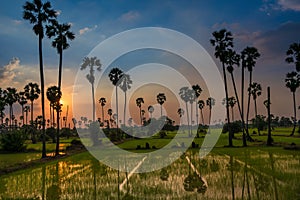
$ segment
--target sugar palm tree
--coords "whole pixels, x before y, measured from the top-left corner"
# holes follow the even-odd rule
[[[27,104],[27,100],[25,94],[25,93],[26,92],[22,91],[17,95],[19,95],[18,102],[21,106],[21,110],[23,118],[22,119],[23,126],[25,124],[24,109],[24,105]]]
[[[179,94],[182,100],[185,102],[186,106],[186,113],[188,125],[189,136],[191,137],[192,136],[190,126],[189,114],[188,109],[188,103],[190,100],[190,95],[191,93],[189,88],[187,87],[182,87],[179,92]]]
[[[195,104],[196,108],[195,106],[196,118],[196,122],[197,126],[199,124],[199,120],[198,117],[199,119],[198,110],[197,99],[198,99],[202,91],[202,89],[197,83],[196,85],[192,85],[192,89],[194,90],[195,95],[195,99],[196,103]]]
[[[14,115],[13,112],[13,104],[18,101],[18,96],[17,89],[15,88],[8,87],[4,92],[5,100],[6,102],[9,106],[9,124],[11,128],[12,126],[12,119]]]
[[[198,106],[199,110],[200,109],[202,122],[203,126],[205,124],[203,114],[203,109],[205,105],[205,102],[203,100],[200,100],[197,102]]]
[[[259,97],[262,93],[262,89],[261,85],[255,82],[253,82],[250,87],[249,89],[248,87],[248,92],[252,95],[254,102],[255,112],[256,126],[258,130],[258,134],[260,135],[260,129],[258,127],[258,121],[257,116],[258,118],[257,111],[257,100],[256,102],[258,95]]]
[[[98,57],[85,57],[83,60],[83,64],[81,66],[80,70],[84,70],[89,67],[89,74],[86,75],[87,80],[89,81],[92,87],[92,98],[93,114],[92,113],[93,119],[93,123],[95,120],[95,105],[94,88],[94,82],[95,78],[94,74],[95,72],[94,67],[97,67],[96,70],[99,71],[101,70],[102,64],[101,64],[99,59],[96,58]]]
[[[299,88],[300,84],[300,74],[296,73],[298,72],[292,71],[294,72],[287,73],[286,75],[285,84],[286,82],[286,87],[289,88],[292,93],[293,97],[293,101],[294,117],[294,123],[293,129],[291,135],[292,136],[293,136],[295,131],[297,119],[296,113],[296,101],[295,94],[297,89]]]
[[[177,110],[177,114],[179,115],[180,119],[181,121],[181,119],[184,114],[184,109],[180,108]]]
[[[106,99],[103,97],[102,96],[99,100],[100,106],[101,104],[102,112],[102,121],[104,125],[104,107],[106,104]]]
[[[0,89],[0,114],[1,120],[1,124],[2,126],[4,122],[5,112],[4,114],[5,107],[7,104],[5,100],[5,92],[3,91],[6,91],[1,88]]]
[[[38,99],[39,95],[41,91],[40,92],[39,85],[36,83],[28,83],[24,88],[26,100],[27,98],[31,103],[31,110],[30,108],[31,114],[31,125],[34,125],[32,124],[33,122],[33,104],[34,100]]]
[[[126,113],[127,97],[127,89],[128,91],[131,87],[132,81],[129,74],[123,74],[120,79],[120,84],[119,86],[124,93],[124,109],[123,122],[125,126],[126,120]]]
[[[112,109],[108,109],[108,112],[107,110],[109,117],[110,115],[109,124],[110,122],[110,126],[111,128],[112,116],[113,112]]]
[[[252,76],[253,68],[254,68],[256,64],[256,60],[260,57],[260,55],[258,51],[255,47],[246,47],[242,52],[242,69],[247,68],[249,72],[249,87],[251,87],[252,81]],[[246,131],[248,139],[250,139],[251,138],[249,134],[248,127],[249,116],[250,106],[250,99],[251,95],[249,91],[248,92],[247,110],[246,119]]]
[[[148,105],[148,111],[150,114],[150,119],[152,119],[152,113],[154,112],[154,108],[151,104],[149,107]]]
[[[237,102],[237,101],[234,96],[228,98],[228,103],[231,108],[232,122],[234,122],[234,110],[233,110],[235,105]],[[227,102],[225,97],[222,102],[223,105],[226,105]]]
[[[157,102],[160,104],[161,108],[161,118],[162,116],[162,106],[166,100],[166,97],[164,93],[159,93],[157,96]]]
[[[294,63],[296,68],[296,71],[299,72],[300,72],[300,43],[293,43],[293,45],[292,43],[286,53],[287,57],[286,58],[286,62],[289,63]]]
[[[56,110],[57,117],[56,115],[57,121],[56,140],[56,148],[55,155],[58,156],[59,154],[59,140],[60,122],[60,118],[59,114],[60,114],[61,105],[59,101],[60,101],[62,94],[60,90],[57,86],[52,86],[47,89],[46,95],[51,104],[55,106],[52,108]]]
[[[230,32],[225,29],[221,29],[220,31],[216,31],[212,33],[212,34],[214,38],[210,40],[211,44],[215,47],[215,57],[219,59],[222,65],[223,76],[225,89],[225,93],[227,101],[228,101],[228,90],[226,73],[225,66],[227,63],[227,56],[228,50],[232,48],[233,46],[233,38],[231,32]],[[227,123],[228,123],[229,133],[229,138],[228,136],[229,142],[229,146],[233,146],[232,140],[233,138],[233,134],[231,130],[230,122],[229,109],[229,105],[226,105]]]
[[[26,126],[28,123],[28,112],[30,112],[30,106],[25,106],[24,108],[25,118]]]
[[[34,33],[38,36],[39,60],[41,89],[41,93],[42,117],[43,124],[42,129],[42,139],[43,143],[42,148],[42,158],[46,157],[46,146],[45,125],[45,106],[44,85],[44,75],[43,64],[42,41],[44,37],[44,26],[51,20],[55,19],[56,17],[56,12],[53,10],[50,2],[43,3],[41,0],[33,0],[33,2],[30,2],[26,1],[23,7],[24,11],[23,14],[23,18],[33,24],[33,29]]]
[[[211,118],[211,112],[212,108],[215,104],[215,99],[211,97],[209,97],[206,102],[206,104],[209,108],[209,116],[208,120],[209,118],[209,123],[208,123],[210,126]]]
[[[116,108],[117,120],[116,118],[117,128],[118,126],[118,115],[119,117],[118,110],[118,93],[117,89],[120,84],[120,80],[123,75],[123,71],[118,68],[114,68],[110,71],[109,76],[109,78],[112,83],[115,87],[116,91]]]
[[[142,126],[142,111],[141,107],[144,102],[144,99],[141,97],[140,97],[136,99],[136,104],[138,108],[139,106],[140,120]]]

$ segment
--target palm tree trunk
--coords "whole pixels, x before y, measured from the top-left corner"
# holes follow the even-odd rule
[[[228,139],[229,141],[229,146],[232,147],[233,145],[232,141],[233,137],[232,130],[231,132],[230,120],[229,111],[229,107],[228,103],[227,103],[226,106],[227,121],[228,125],[229,135]],[[222,63],[223,72],[224,82],[225,89],[226,103],[227,101],[228,102],[228,94],[227,81],[226,74],[225,65],[223,61]]]
[[[293,100],[294,114],[294,120],[292,133],[289,135],[293,136],[295,132],[297,119],[296,118],[296,105],[295,92],[293,92]]]
[[[102,116],[103,128],[104,126],[104,121],[105,123],[104,116],[104,106],[100,106],[102,107]]]
[[[235,107],[231,107],[232,117],[232,122],[234,122],[234,109],[233,108]]]
[[[199,117],[198,112],[199,114],[198,110],[197,101],[195,102],[195,106],[196,120],[196,124],[198,127],[199,123]]]
[[[161,118],[162,116],[162,104],[160,104],[161,108]]]
[[[272,145],[273,138],[272,140],[271,133],[271,119],[270,108],[271,110],[270,105],[270,87],[267,87],[267,91],[268,103],[268,108],[267,106],[268,110],[268,130],[267,145],[270,146]]]
[[[56,118],[57,122],[56,139],[56,148],[55,155],[58,156],[59,154],[59,138],[60,124],[60,119],[59,112],[60,114],[59,109],[56,109],[57,119]]]
[[[12,126],[12,105],[10,105],[9,108],[9,114],[10,112],[9,116],[10,114],[9,119],[10,119],[9,122],[9,126],[11,130]]]
[[[141,127],[142,125],[142,119],[141,106],[139,106],[140,117]]]
[[[25,121],[24,117],[25,119],[24,114],[24,105],[21,105],[22,109],[21,107],[22,111],[22,115],[23,117],[22,122],[24,126]]]
[[[243,135],[242,133],[243,145],[244,147],[247,146],[247,142],[246,138],[245,127],[244,112],[244,68],[242,65],[242,78],[241,83],[242,81],[241,94],[241,113],[242,125]]]
[[[126,103],[127,99],[127,93],[125,90],[124,95],[124,110],[123,123],[125,127],[126,121],[126,111],[127,101]]]
[[[49,106],[50,110],[50,122],[51,128],[53,123],[52,112],[52,107],[50,102]]]
[[[231,74],[231,77],[234,89],[236,99],[238,106],[239,112],[242,118],[242,113],[240,104],[239,99],[237,92],[235,81],[233,73],[229,73]]]
[[[249,128],[249,118],[250,104],[250,100],[251,94],[248,90],[248,97],[247,108],[246,123],[246,129],[247,139],[250,139]],[[249,86],[248,88],[250,88],[252,83],[252,72],[250,71]]]
[[[95,103],[94,90],[94,85],[92,82],[92,96],[93,110],[93,116],[92,114],[93,118],[93,122],[95,122]]]
[[[186,111],[187,115],[185,116],[187,116],[188,128],[188,132],[189,136],[191,136],[190,129],[190,125],[189,118],[188,105],[186,101]]]
[[[190,108],[191,106],[191,119],[190,117],[191,121],[191,127],[193,124],[193,103],[189,103],[191,104]]]
[[[254,99],[255,113],[256,126],[258,131],[258,135],[260,135],[260,130],[258,126],[258,121],[257,116],[258,118],[257,111],[257,104],[256,99]]]
[[[201,116],[203,125],[205,125],[203,114],[203,110],[201,108]]]
[[[42,34],[44,33],[39,33],[39,56],[40,72],[41,90],[41,95],[42,113],[42,158],[45,158],[46,156],[46,145],[45,128],[45,103],[44,86],[44,77],[43,62],[42,45]],[[42,28],[42,25],[41,26]]]
[[[62,65],[63,55],[63,51],[61,47],[59,55],[59,70],[58,83],[58,87],[59,91],[61,91],[61,87],[62,77]]]
[[[117,85],[116,87],[116,115],[117,113],[116,120],[116,124],[118,130],[118,116],[119,118],[118,111],[118,98]]]

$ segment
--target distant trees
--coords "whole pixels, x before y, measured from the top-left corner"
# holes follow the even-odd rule
[[[136,99],[136,104],[139,109],[140,116],[140,120],[141,126],[143,124],[142,111],[141,107],[144,102],[144,99],[141,97],[140,97]]]
[[[102,123],[104,123],[104,107],[106,104],[106,98],[102,97],[99,99],[100,107],[101,105],[102,115]]]
[[[162,106],[166,100],[166,97],[164,93],[159,93],[157,96],[157,102],[160,104],[161,108],[161,118],[162,116]]]

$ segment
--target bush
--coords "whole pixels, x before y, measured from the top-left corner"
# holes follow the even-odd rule
[[[24,130],[13,130],[11,131],[2,133],[0,137],[0,140],[2,148],[4,151],[13,152],[20,152],[25,150],[26,148],[25,144],[26,136],[23,131]]]
[[[230,122],[232,132],[235,133],[243,132],[242,131],[242,125],[241,121],[235,121],[231,123]],[[222,133],[224,133],[228,132],[228,123],[227,123],[223,126]]]
[[[51,128],[47,128],[46,131],[46,135],[51,138],[52,138],[52,142],[55,143],[56,143],[56,129],[52,127]]]
[[[167,135],[165,131],[160,131],[159,134],[160,138],[162,138],[162,139],[166,137]]]
[[[150,144],[147,142],[146,141],[145,148],[146,149],[150,149]]]

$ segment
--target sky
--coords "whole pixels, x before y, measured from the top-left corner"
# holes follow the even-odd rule
[[[248,46],[255,46],[261,54],[253,73],[253,80],[262,84],[263,94],[258,99],[258,109],[261,114],[266,114],[266,110],[263,105],[266,95],[267,86],[271,86],[272,113],[281,116],[292,117],[292,96],[289,90],[285,86],[284,79],[286,73],[295,70],[295,66],[285,63],[285,53],[291,43],[300,41],[300,2],[296,0],[258,0],[244,1],[238,0],[222,1],[216,0],[206,1],[202,0],[194,1],[161,1],[117,0],[107,1],[85,0],[52,0],[51,4],[58,14],[58,20],[62,23],[70,23],[75,34],[75,40],[70,42],[70,48],[64,51],[63,68],[63,79],[62,83],[64,104],[69,106],[69,112],[72,116],[74,98],[78,98],[74,85],[79,73],[84,76],[89,71],[78,72],[83,59],[100,43],[117,34],[131,29],[145,27],[157,27],[171,29],[184,34],[196,41],[203,47],[215,62],[216,66],[221,70],[221,64],[214,57],[214,50],[209,41],[212,37],[211,32],[225,28],[233,33],[235,49],[238,53]],[[26,1],[21,0],[3,1],[0,10],[0,44],[1,48],[0,59],[0,88],[14,87],[21,91],[28,82],[40,82],[38,67],[38,42],[29,22],[22,19],[22,7]],[[150,63],[159,63],[170,66],[186,77],[193,84],[199,83],[204,90],[199,99],[206,99],[209,95],[205,81],[200,77],[195,75],[187,61],[175,55],[165,52],[144,49],[121,56],[109,66],[104,66],[106,74],[114,66],[120,67],[123,71],[127,71],[139,65]],[[153,86],[145,85],[135,90],[129,98],[129,109],[137,124],[139,123],[136,114],[135,97],[144,97],[145,101],[142,109],[147,110],[148,105],[155,105],[155,116],[159,116],[160,107],[156,105],[156,94],[160,91],[168,94],[164,109],[178,124],[179,118],[176,113],[180,102],[175,97],[174,91],[168,91],[168,87]],[[46,88],[57,83],[57,74],[58,56],[55,49],[51,47],[51,40],[45,38],[43,44]],[[109,100],[106,109],[112,106],[114,111],[114,89],[107,77],[96,85],[96,100],[103,96]],[[240,69],[236,69],[235,74],[238,84],[240,81]],[[85,108],[90,102],[82,102],[82,107],[76,103],[75,107]],[[36,110],[40,109],[40,99],[35,104]],[[20,112],[20,106],[15,104],[15,113]],[[97,117],[100,117],[100,107],[97,103]],[[229,85],[231,97],[233,95],[231,83]],[[296,97],[300,105],[299,91]],[[157,69],[152,77],[160,73]],[[90,107],[81,111],[86,112]],[[66,112],[66,105],[62,110]],[[209,111],[205,108],[205,115]],[[234,115],[238,116],[237,109]],[[84,91],[90,91],[89,87]],[[120,92],[120,98],[124,98]],[[163,77],[171,79],[173,77]]]

